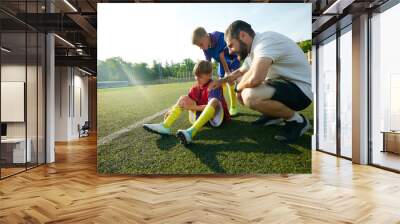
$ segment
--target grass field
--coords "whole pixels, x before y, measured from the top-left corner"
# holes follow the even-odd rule
[[[274,140],[274,136],[281,127],[262,127],[250,126],[250,122],[258,118],[259,113],[240,107],[241,114],[230,122],[218,128],[204,127],[196,137],[194,142],[187,146],[181,146],[175,136],[163,137],[147,132],[140,127],[133,129],[110,142],[98,147],[98,173],[127,174],[207,174],[219,173],[228,174],[260,174],[283,173],[311,173],[311,136],[312,130],[308,131],[297,143],[288,145]],[[158,112],[172,105],[180,95],[186,94],[192,83],[174,83],[148,86],[128,87],[116,89],[98,89],[98,108],[99,138],[100,138]],[[173,126],[174,131],[180,128],[186,128],[190,126],[186,111]],[[312,121],[312,106],[301,112]],[[151,122],[162,122],[162,116],[156,118]]]
[[[174,104],[176,101],[177,96],[187,93],[194,82],[186,82],[184,83],[178,83],[154,85],[141,86],[117,88],[101,89],[98,90],[98,133],[99,139],[122,128],[134,123],[148,116],[164,109]]]

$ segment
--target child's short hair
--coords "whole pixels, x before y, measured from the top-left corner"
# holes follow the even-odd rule
[[[192,44],[197,44],[199,43],[201,38],[205,36],[207,36],[207,34],[206,30],[202,27],[200,27],[196,28],[193,32],[192,37]]]
[[[209,61],[206,60],[202,60],[195,64],[193,71],[194,75],[197,76],[201,74],[211,74],[212,72],[212,63]]]

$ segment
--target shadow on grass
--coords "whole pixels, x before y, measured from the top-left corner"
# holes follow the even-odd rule
[[[160,136],[156,141],[156,143],[157,147],[161,150],[168,150],[176,146],[179,142],[177,138],[175,136],[171,135],[172,136]]]
[[[233,120],[219,128],[206,127],[201,130],[194,140],[194,142],[186,146],[199,160],[213,171],[217,173],[227,173],[217,160],[218,154],[226,152],[239,152],[252,153],[292,155],[301,155],[303,152],[297,149],[296,147],[311,149],[311,138],[308,132],[304,135],[294,144],[288,144],[280,142],[274,139],[274,137],[282,127],[278,126],[251,126],[248,121]],[[179,144],[178,140],[173,136],[164,136],[157,139],[156,143],[159,149],[164,150],[168,150]]]
[[[253,113],[239,112],[236,116],[232,117],[235,118],[243,116],[252,117],[257,117],[257,118],[261,116],[261,114]]]

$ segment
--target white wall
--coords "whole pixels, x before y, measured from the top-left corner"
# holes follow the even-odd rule
[[[76,128],[79,123],[81,126],[86,122],[84,121],[88,121],[89,116],[88,115],[88,108],[89,104],[88,99],[89,101],[88,86],[88,77],[83,75],[85,74],[79,71],[80,70],[75,70],[75,86],[79,87],[81,90],[81,109],[82,111],[80,115],[77,110],[75,114],[76,120],[75,118],[74,128],[75,126]],[[73,129],[77,132],[73,135],[77,138],[79,137],[78,128]],[[78,75],[76,75],[77,73],[78,71]]]
[[[36,73],[36,67],[30,66],[25,67],[25,65],[9,64],[3,64],[1,67],[1,81],[4,82],[11,81],[26,82],[25,78],[26,74],[26,68],[29,76],[33,73],[37,74]],[[7,137],[25,137],[25,130],[26,122],[7,122]],[[34,107],[35,112],[36,110],[36,87],[34,89],[30,88],[27,88],[27,102],[28,106]],[[37,115],[30,110],[28,110],[27,117],[28,123],[29,121],[28,128],[28,138],[30,134],[30,130],[36,130],[36,123]],[[33,85],[36,86],[36,81],[29,80],[29,85]],[[7,108],[1,108],[1,110],[7,110]],[[35,103],[30,105],[33,101]],[[31,123],[34,121],[34,124]]]
[[[56,132],[55,141],[67,141],[79,138],[78,128],[78,124],[83,125],[88,119],[88,78],[81,72],[75,68],[69,67],[56,67],[56,87],[55,102]],[[79,110],[79,105],[81,105],[81,114]],[[78,103],[80,99],[82,103]]]
[[[69,108],[69,98],[68,94],[69,90],[68,90],[70,83],[70,76],[68,72],[70,70],[66,67],[56,67],[55,70],[55,141],[68,141],[69,124],[68,126]]]
[[[7,137],[12,138],[25,138],[25,133],[31,144],[29,147],[31,148],[32,162],[36,162],[37,158],[39,163],[44,163],[45,144],[44,136],[45,132],[44,128],[45,124],[44,113],[44,100],[45,96],[44,83],[42,70],[41,66],[35,66],[13,63],[15,64],[2,64],[1,69],[1,82],[24,82],[26,85],[26,108],[24,102],[20,112],[24,114],[26,112],[27,117],[25,121],[19,122],[5,122],[7,125]],[[3,106],[1,109],[3,113],[5,111],[13,113],[13,111],[7,111],[12,109]],[[8,96],[2,95],[2,98]],[[25,80],[27,76],[27,81]]]
[[[1,67],[1,81],[18,81],[25,82],[26,69],[25,65],[17,65],[19,64],[10,65],[12,64],[6,65],[3,64]],[[25,129],[26,125],[25,122],[7,122],[7,137],[14,138],[12,137],[20,138],[25,137]],[[1,110],[7,110],[7,108],[1,108]]]

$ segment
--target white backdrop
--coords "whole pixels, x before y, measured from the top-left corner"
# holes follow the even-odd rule
[[[1,82],[1,122],[24,122],[24,82]]]

